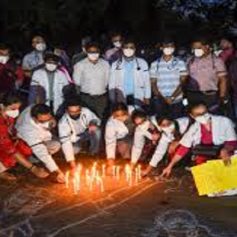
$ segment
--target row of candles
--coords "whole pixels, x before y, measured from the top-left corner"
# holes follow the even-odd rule
[[[85,176],[85,184],[91,192],[97,189],[101,192],[105,192],[105,181],[104,183],[106,176],[106,166],[104,163],[101,167],[95,162],[94,162],[91,168],[87,169],[83,172],[83,167],[79,164],[76,169],[76,170],[71,178],[70,173],[71,172],[67,171],[65,177],[65,182],[66,188],[70,189],[72,184],[73,188],[74,194],[78,194],[82,187],[82,181],[83,173]],[[124,174],[126,182],[127,182],[129,186],[131,186],[135,183],[136,185],[141,179],[141,166],[139,165],[136,167],[134,171],[133,171],[131,167],[127,164],[127,166],[126,164],[123,170],[121,166],[113,166],[112,169],[112,177],[118,181],[122,180],[122,174]]]

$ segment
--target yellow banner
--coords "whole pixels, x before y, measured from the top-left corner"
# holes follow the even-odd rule
[[[200,196],[202,195],[206,195],[221,192],[232,189],[237,188],[237,157],[233,156],[231,159],[231,165],[227,166],[225,166],[222,160],[212,160],[205,163],[204,164],[192,167],[192,173],[195,183],[197,189]]]

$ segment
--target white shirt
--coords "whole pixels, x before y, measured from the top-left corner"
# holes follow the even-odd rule
[[[96,64],[91,63],[88,58],[86,58],[82,60],[75,64],[73,74],[73,78],[75,82],[76,85],[80,87],[80,91],[91,95],[102,95],[106,93],[109,79],[110,67],[108,63],[104,60],[100,58]]]

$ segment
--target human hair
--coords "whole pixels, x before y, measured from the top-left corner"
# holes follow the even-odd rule
[[[0,43],[0,50],[6,50],[10,51],[10,46],[6,43]]]
[[[197,101],[199,102],[195,102],[188,105],[187,110],[187,111],[189,114],[193,112],[192,111],[196,108],[200,106],[205,106],[207,109],[207,104],[203,101]]]
[[[118,31],[114,31],[110,33],[110,37],[111,39],[115,37],[119,36],[123,37],[122,36],[121,32]]]
[[[44,61],[47,62],[49,60],[51,60],[57,63],[60,61],[60,57],[56,55],[53,53],[47,53],[44,57]]]
[[[98,49],[99,51],[100,49],[100,47],[98,43],[96,42],[88,42],[85,47],[86,51],[87,51],[91,48],[93,47]]]
[[[51,111],[50,107],[44,104],[36,104],[38,105],[34,105],[31,110],[31,115],[33,118],[37,118],[39,115],[43,115],[50,114],[52,115],[52,111]]]
[[[18,95],[20,94],[13,93],[9,93],[4,95],[3,96],[0,103],[5,107],[11,105],[18,103],[22,103],[22,100],[20,96]]]
[[[66,100],[65,103],[66,108],[70,107],[71,106],[80,106],[81,108],[81,102],[79,97],[77,96],[73,96],[75,97],[72,97]]]
[[[145,120],[147,117],[147,115],[144,111],[140,110],[136,109],[138,110],[134,110],[132,113],[131,117],[133,122],[134,122],[136,118],[140,118]]]
[[[203,45],[211,45],[211,40],[206,36],[201,36],[193,38],[192,43],[199,42]]]
[[[119,111],[123,111],[127,113],[128,113],[128,108],[126,104],[124,103],[118,103],[114,105],[112,109],[112,113]]]
[[[164,37],[161,43],[161,45],[171,44],[175,45],[175,40],[171,37],[166,36],[165,39]]]
[[[133,38],[129,37],[131,38],[125,38],[123,42],[123,47],[128,44],[134,44],[136,47],[136,42]]]

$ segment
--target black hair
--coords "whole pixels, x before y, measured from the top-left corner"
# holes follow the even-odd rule
[[[22,100],[20,96],[18,95],[20,94],[13,93],[9,93],[4,95],[3,96],[1,100],[1,104],[3,104],[3,106],[7,106],[17,103],[22,103]]]
[[[112,109],[112,113],[116,112],[117,111],[121,111],[128,112],[128,108],[126,104],[124,103],[118,103],[114,105]]]
[[[125,40],[123,42],[123,46],[131,43],[132,45],[133,43],[136,47],[136,43],[135,39],[134,39],[130,37],[131,38],[125,38]]]
[[[58,63],[60,61],[60,57],[58,56],[53,53],[47,53],[44,57],[44,61],[47,62],[49,60],[51,60]]]
[[[94,47],[100,50],[100,47],[98,43],[96,42],[88,42],[85,47],[85,48],[87,52],[90,48]]]
[[[147,118],[147,115],[144,111],[140,110],[135,110],[132,112],[132,116],[131,117],[133,122],[134,122],[136,118],[140,118],[145,119]]]
[[[122,38],[122,36],[121,32],[117,31],[114,31],[110,33],[110,38],[112,38],[117,36],[121,36]]]
[[[50,114],[52,115],[52,111],[51,111],[50,107],[44,104],[36,104],[38,105],[34,105],[31,110],[31,115],[33,118],[37,118],[39,115],[43,115]]]
[[[80,106],[81,108],[81,102],[79,96],[76,96],[72,97],[65,101],[65,107],[67,108],[71,106]]]
[[[10,46],[6,43],[0,43],[0,50],[9,50],[10,52]]]
[[[211,40],[206,36],[198,36],[200,37],[193,38],[192,43],[199,42],[203,45],[209,45],[210,47],[211,43]]]
[[[187,112],[190,114],[193,110],[194,109],[200,106],[204,106],[207,107],[207,104],[203,101],[198,101],[196,102],[190,103],[187,108]]]
[[[171,37],[166,36],[165,39],[164,37],[161,43],[161,45],[168,44],[175,44],[175,40]]]

